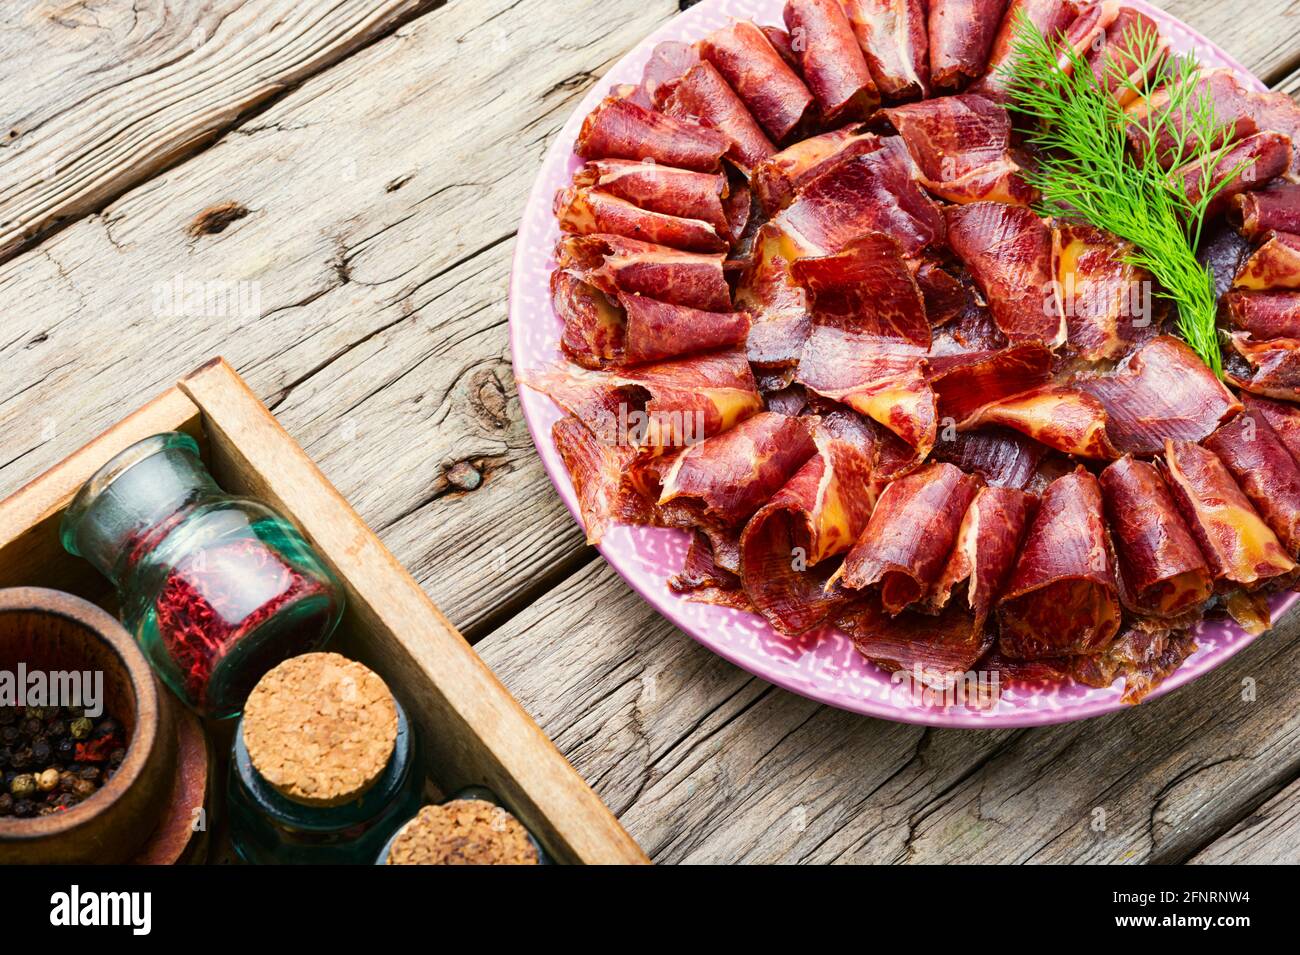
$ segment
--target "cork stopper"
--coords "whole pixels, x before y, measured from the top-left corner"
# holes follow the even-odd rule
[[[308,653],[283,662],[263,676],[249,696],[243,713],[243,740],[253,767],[274,789],[292,801],[309,806],[328,807],[341,805],[361,797],[382,775],[394,751],[398,727],[396,704],[385,683],[365,666],[334,653]]]
[[[385,864],[393,865],[535,865],[539,863],[537,849],[522,824],[503,808],[482,800],[462,799],[438,805],[426,806],[400,831],[393,841]]]

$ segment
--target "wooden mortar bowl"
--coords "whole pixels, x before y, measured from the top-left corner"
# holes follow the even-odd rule
[[[159,687],[148,663],[134,639],[116,619],[91,603],[62,592],[38,588],[0,589],[0,669],[16,673],[18,661],[24,662],[28,670],[103,671],[103,712],[121,721],[128,733],[127,756],[107,784],[85,801],[63,812],[23,819],[0,817],[0,864],[45,863],[120,863],[132,858],[157,827],[172,794],[177,762],[177,737],[171,700]]]

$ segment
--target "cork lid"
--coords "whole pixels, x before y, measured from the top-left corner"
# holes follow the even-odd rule
[[[399,831],[391,846],[386,863],[392,865],[534,865],[539,863],[537,850],[523,825],[503,808],[482,800],[462,799],[425,807]]]
[[[394,751],[398,726],[396,704],[385,683],[365,666],[334,653],[308,653],[283,662],[263,676],[249,696],[243,714],[243,740],[253,767],[273,788],[290,800],[308,806],[338,806],[358,798],[379,779]]]

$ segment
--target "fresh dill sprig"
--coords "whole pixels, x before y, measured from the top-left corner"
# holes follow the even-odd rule
[[[1037,165],[1025,178],[1042,193],[1041,213],[1080,220],[1114,234],[1134,246],[1126,260],[1152,274],[1160,286],[1159,294],[1177,304],[1179,332],[1217,376],[1223,373],[1216,323],[1217,306],[1212,276],[1196,257],[1203,225],[1214,198],[1248,163],[1241,163],[1215,184],[1214,171],[1233,146],[1216,116],[1213,99],[1199,81],[1195,58],[1168,56],[1157,31],[1140,24],[1123,37],[1128,57],[1108,57],[1100,80],[1083,55],[1050,41],[1022,11],[1008,68],[1011,110],[1023,119],[1021,131],[1038,152]],[[1161,89],[1168,106],[1127,114],[1108,86],[1146,101]],[[1190,183],[1170,171],[1194,165],[1201,171]],[[1124,72],[1121,59],[1133,72]]]

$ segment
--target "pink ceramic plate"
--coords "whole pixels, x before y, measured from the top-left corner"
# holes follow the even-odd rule
[[[666,581],[682,567],[689,540],[687,532],[657,528],[620,526],[610,529],[599,546],[602,553],[631,586],[668,619],[720,656],[779,686],[842,709],[909,723],[962,727],[1031,726],[1082,719],[1123,708],[1121,680],[1107,690],[1069,684],[1047,687],[1003,686],[999,700],[988,709],[931,705],[915,699],[909,688],[858,655],[846,635],[829,626],[793,639],[778,634],[758,615],[686,600],[667,589]],[[693,41],[735,17],[766,24],[781,24],[784,0],[706,0],[665,24],[624,57],[590,91],[555,139],[531,191],[518,235],[511,282],[509,320],[515,370],[537,368],[560,359],[561,322],[551,308],[548,280],[555,263],[551,254],[560,234],[552,212],[552,198],[581,164],[572,151],[582,121],[614,84],[639,82],[644,63],[657,42],[671,40]],[[520,386],[520,402],[542,461],[560,496],[576,518],[576,499],[567,473],[551,439],[551,426],[563,415],[549,398]],[[1235,626],[1216,624],[1198,630],[1198,651],[1151,696],[1168,693],[1214,668],[1245,647],[1253,639]],[[1154,17],[1177,52],[1193,52],[1206,66],[1232,68],[1260,89],[1265,87],[1219,47],[1170,16],[1138,0],[1126,1]],[[1275,620],[1300,597],[1286,594],[1274,604]]]

